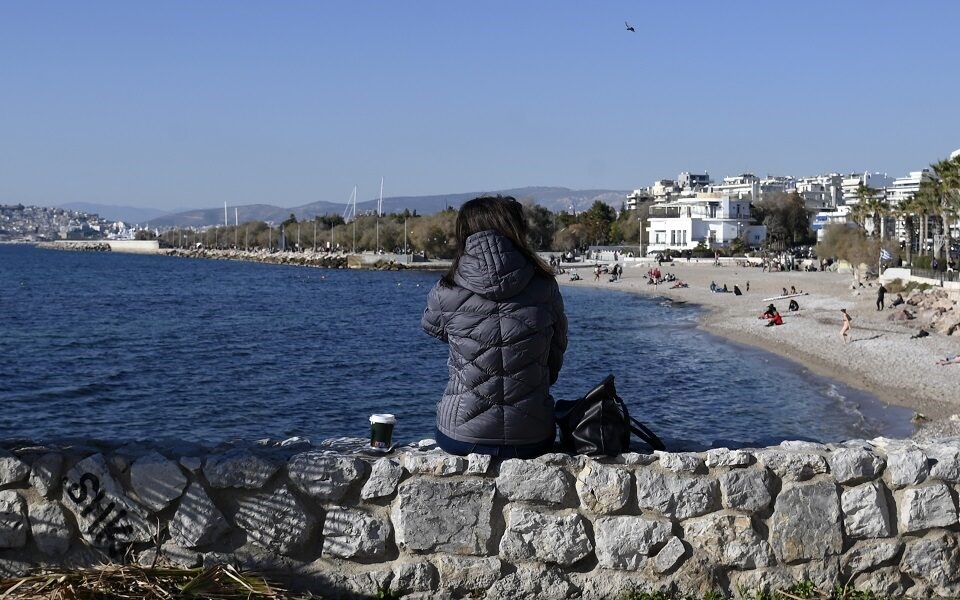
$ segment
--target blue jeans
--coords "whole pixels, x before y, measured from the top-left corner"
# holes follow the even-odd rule
[[[471,453],[484,454],[502,458],[516,458],[525,459],[534,458],[553,450],[554,442],[552,438],[539,443],[512,445],[489,445],[458,441],[446,436],[437,429],[436,433],[436,440],[440,448],[451,454],[465,456]]]

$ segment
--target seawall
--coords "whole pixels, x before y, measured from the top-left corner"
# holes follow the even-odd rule
[[[719,589],[733,596],[810,581],[824,591],[839,583],[889,596],[952,597],[960,596],[960,556],[957,496],[960,479],[960,438],[921,442],[880,439],[831,446],[797,441],[755,450],[714,449],[704,453],[631,454],[598,460],[554,454],[528,461],[451,456],[424,442],[382,457],[365,453],[359,441],[333,440],[317,446],[297,440],[206,448],[189,444],[78,444],[55,446],[10,443],[0,456],[0,570],[7,577],[45,566],[87,566],[107,561],[152,564],[156,558],[183,566],[234,562],[328,597],[367,597],[384,589],[409,597],[566,598],[615,598],[632,589],[700,592]]]
[[[42,242],[37,244],[38,248],[79,251],[108,251],[125,253],[148,254],[156,254],[160,252],[159,242],[155,240],[60,240],[49,242]]]

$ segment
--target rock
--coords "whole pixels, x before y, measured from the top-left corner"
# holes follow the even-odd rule
[[[632,516],[599,517],[594,523],[594,532],[596,540],[596,554],[600,567],[634,570],[640,569],[655,548],[661,545],[671,537],[672,525],[667,522]]]
[[[525,508],[513,506],[509,510],[507,527],[500,544],[500,555],[508,559],[527,560],[531,559],[563,565],[572,565],[591,553],[593,546],[587,534],[583,517],[577,514],[563,516],[538,512]]]
[[[438,581],[438,573],[435,567],[429,562],[419,562],[415,563],[403,563],[395,564],[393,568],[393,577],[391,581],[390,590],[393,594],[404,595],[419,592],[430,592],[437,589]]]
[[[907,542],[901,562],[901,571],[915,579],[921,579],[929,584],[936,596],[948,598],[960,597],[960,553],[955,533],[946,533]]]
[[[907,579],[897,567],[886,567],[856,576],[851,583],[852,589],[862,592],[867,592],[878,598],[893,598],[916,597],[908,595]]]
[[[67,520],[63,507],[57,503],[45,502],[36,502],[28,505],[28,512],[31,534],[38,549],[44,554],[51,556],[59,556],[64,554],[69,548],[73,538],[73,531]]]
[[[322,554],[327,557],[342,558],[360,558],[365,559],[382,558],[386,552],[386,542],[391,532],[391,528],[389,522],[366,513],[359,510],[341,507],[331,507],[326,513],[324,521]]]
[[[625,465],[638,466],[645,466],[650,465],[657,461],[657,457],[652,454],[644,454],[632,452],[628,452],[623,454],[619,457]]]
[[[169,524],[169,530],[174,542],[180,546],[191,548],[209,545],[230,529],[229,525],[221,512],[215,505],[199,482],[193,482],[187,489],[174,515]]]
[[[19,482],[27,478],[31,471],[30,467],[19,458],[8,451],[0,449],[0,486],[3,486]]]
[[[888,505],[883,486],[878,482],[872,482],[845,490],[841,493],[841,506],[844,517],[844,526],[848,536],[855,538],[869,538],[886,537],[892,534],[892,526],[890,521]]]
[[[433,559],[440,579],[440,589],[450,592],[471,593],[477,590],[488,590],[502,575],[502,561],[497,557],[476,558],[446,555],[439,555]]]
[[[615,466],[604,465],[595,461],[589,460],[578,474],[575,486],[582,505],[588,510],[596,514],[607,514],[615,512],[624,507],[629,499],[631,486],[631,476],[629,472]]]
[[[161,554],[168,562],[178,567],[188,569],[197,567],[202,564],[202,554],[194,550],[188,548],[184,548],[170,542],[164,542],[161,547]]]
[[[63,457],[58,453],[46,453],[36,459],[31,467],[29,478],[30,487],[34,489],[41,495],[47,498],[53,497],[59,490],[59,481],[63,463]]]
[[[518,459],[510,459],[502,462],[496,482],[497,490],[510,501],[533,501],[551,504],[559,504],[564,502],[573,486],[569,475],[563,469],[538,462]]]
[[[928,473],[927,457],[918,447],[910,445],[891,449],[888,453],[886,473],[893,488],[899,488],[920,483],[925,479]]]
[[[403,473],[403,469],[399,462],[391,458],[384,457],[379,459],[373,463],[370,476],[361,491],[361,498],[365,500],[389,496],[394,493]]]
[[[577,591],[560,569],[542,566],[526,565],[519,565],[516,571],[505,576],[496,582],[486,593],[486,597],[501,600],[526,600],[530,598],[535,598],[539,600],[565,600],[574,596]]]
[[[862,448],[839,448],[830,454],[829,459],[830,469],[837,481],[842,484],[855,484],[870,480],[874,478],[881,473],[885,465],[884,460],[873,452]]]
[[[301,503],[289,490],[286,485],[282,485],[273,492],[257,492],[241,498],[237,501],[237,510],[233,521],[247,533],[248,538],[258,545],[272,552],[284,555],[290,555],[302,547],[310,538],[316,525],[313,518],[304,508]]]
[[[799,440],[787,440],[780,443],[781,448],[788,451],[799,452],[811,452],[815,453],[822,452],[826,452],[830,449],[822,443]]]
[[[106,460],[102,454],[94,454],[75,464],[67,473],[62,483],[61,502],[75,517],[82,537],[89,544],[96,547],[117,550],[130,543],[147,542],[152,541],[155,527],[150,524],[146,511],[126,496],[123,489],[110,473]]]
[[[949,527],[957,524],[958,520],[957,509],[949,489],[945,484],[938,483],[923,487],[906,489],[900,501],[899,522],[901,532],[908,533],[936,527]]]
[[[413,478],[401,483],[390,514],[395,531],[396,542],[401,548],[414,552],[445,552],[453,554],[482,554],[486,552],[492,534],[491,519],[495,489],[493,480],[472,480],[452,482],[422,478]]]
[[[167,507],[171,502],[181,496],[187,484],[187,479],[176,463],[154,451],[137,459],[130,467],[130,482],[133,491],[142,504],[155,511],[160,511]]]
[[[768,524],[772,546],[781,560],[788,563],[804,560],[823,559],[829,556],[839,554],[842,550],[842,534],[840,520],[840,509],[836,486],[832,481],[821,481],[807,484],[800,484],[785,488],[778,496],[772,516]]]
[[[710,512],[719,508],[719,485],[715,479],[701,476],[693,477],[661,472],[650,467],[636,471],[638,504],[641,509],[657,511],[664,515],[677,518],[681,520]]]
[[[861,573],[869,572],[880,566],[888,564],[894,564],[903,547],[903,543],[898,540],[859,542],[842,556],[841,566],[844,577],[849,578]]]
[[[281,465],[274,461],[244,449],[237,449],[222,454],[212,455],[207,458],[203,467],[203,472],[212,488],[226,488],[259,489],[263,487],[279,469]]]
[[[472,453],[467,456],[468,466],[466,472],[467,475],[483,475],[487,474],[491,465],[492,459],[490,455]]]
[[[776,475],[780,478],[789,481],[803,481],[811,478],[818,474],[826,473],[828,469],[827,461],[821,456],[817,454],[786,451],[769,451],[764,451],[758,455],[759,460]]]
[[[960,447],[955,443],[950,444],[944,443],[935,443],[926,446],[923,450],[932,465],[929,469],[929,478],[936,479],[950,483],[956,483],[960,482]]]
[[[27,523],[26,506],[22,496],[11,490],[0,491],[0,548],[21,548],[26,544],[27,532]]]
[[[203,467],[204,460],[200,457],[179,457],[179,464],[192,473],[200,473]]]
[[[659,451],[653,451],[659,461],[660,466],[667,470],[677,473],[692,473],[704,471],[704,461],[697,455],[693,453],[674,453]]]
[[[464,473],[467,467],[467,461],[462,457],[448,454],[440,449],[426,452],[408,452],[402,455],[402,463],[404,468],[412,474],[419,474],[439,476],[454,475]]]
[[[723,507],[751,512],[758,512],[765,511],[770,505],[772,498],[769,490],[770,478],[766,469],[734,469],[719,476]]]
[[[352,485],[364,476],[368,467],[366,463],[358,458],[316,451],[311,451],[295,455],[288,463],[288,473],[290,480],[297,489],[318,500],[336,502],[341,501]]]
[[[532,460],[545,464],[555,466],[569,466],[578,462],[581,457],[559,452],[553,452],[544,454]]]
[[[653,560],[653,569],[658,574],[663,574],[672,570],[682,559],[686,551],[682,541],[678,537],[672,536]]]
[[[684,537],[692,546],[705,553],[717,564],[749,569],[774,565],[770,546],[766,540],[761,539],[754,529],[750,517],[743,515],[715,514],[688,520],[683,523]]]
[[[736,467],[747,466],[752,462],[753,458],[750,453],[742,450],[732,450],[725,448],[710,449],[706,453],[706,466],[711,468],[724,467]]]

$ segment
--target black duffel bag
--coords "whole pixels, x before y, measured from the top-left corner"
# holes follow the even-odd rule
[[[630,451],[631,432],[655,450],[666,450],[665,445],[652,431],[641,422],[631,417],[625,404],[616,391],[612,373],[601,383],[580,399],[569,401],[557,401],[555,405],[555,417],[560,433],[560,444],[564,451],[576,454],[613,456]]]

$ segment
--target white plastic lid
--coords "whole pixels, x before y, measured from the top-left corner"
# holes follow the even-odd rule
[[[369,417],[370,423],[395,424],[396,420],[395,416],[392,414],[374,414]]]

